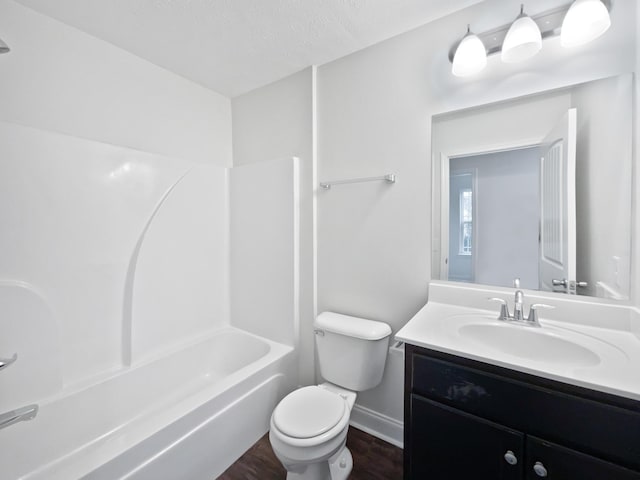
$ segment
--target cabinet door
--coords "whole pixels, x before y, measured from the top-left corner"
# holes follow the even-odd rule
[[[409,437],[410,445],[409,472],[405,472],[405,478],[417,480],[488,479],[495,480],[519,480],[523,478],[523,469],[524,435],[502,426],[412,394],[411,399],[411,421]]]
[[[640,473],[633,471],[588,455],[527,435],[526,452],[526,480],[539,480],[543,478],[550,480],[640,480]]]

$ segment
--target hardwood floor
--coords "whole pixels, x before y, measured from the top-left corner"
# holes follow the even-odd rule
[[[354,465],[349,480],[389,480],[402,479],[403,469],[403,450],[353,427],[349,427],[347,439],[347,445],[353,456]],[[267,433],[238,460],[221,475],[217,480],[285,480],[286,472],[273,453],[269,441]]]

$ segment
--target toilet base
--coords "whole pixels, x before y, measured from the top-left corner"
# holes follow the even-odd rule
[[[353,458],[349,449],[346,446],[328,461],[331,475],[331,480],[346,480],[348,477],[353,467]]]
[[[352,455],[346,445],[330,458],[321,462],[303,465],[298,465],[297,471],[288,471],[286,479],[289,480],[346,480],[351,472],[353,465],[353,460]]]

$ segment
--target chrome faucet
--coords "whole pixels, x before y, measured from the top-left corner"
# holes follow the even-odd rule
[[[1,414],[0,415],[0,429],[6,428],[19,422],[24,421],[30,420],[36,417],[38,411],[39,405],[33,404],[14,410]]]
[[[500,313],[497,319],[501,321],[517,322],[528,326],[541,327],[538,318],[538,309],[552,309],[555,307],[544,304],[534,304],[530,306],[528,317],[525,318],[524,313],[524,293],[519,289],[520,283],[520,279],[516,278],[513,283],[515,288],[519,288],[515,291],[514,300],[514,308],[513,315],[509,314],[509,309],[507,301],[501,298],[493,297],[488,300],[500,303],[501,305]]]
[[[36,417],[39,408],[37,404],[34,404],[23,407],[4,413],[0,414],[0,429],[8,427],[22,421],[30,420]],[[16,353],[10,358],[0,358],[0,371],[15,363],[18,357]]]
[[[512,320],[506,300],[496,297],[492,297],[487,300],[492,301],[500,303],[501,305],[500,313],[498,317],[498,320],[503,321],[507,321]]]
[[[529,325],[533,326],[540,327],[540,324],[538,320],[538,309],[552,309],[556,307],[545,304],[534,304],[530,306],[529,315],[525,321]]]
[[[14,363],[18,359],[17,354],[15,354],[10,358],[0,358],[0,370],[2,370]]]
[[[523,311],[524,305],[524,294],[520,289],[515,292],[514,304],[513,321],[523,321],[524,319]]]

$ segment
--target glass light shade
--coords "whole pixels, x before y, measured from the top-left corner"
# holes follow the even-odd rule
[[[470,76],[479,72],[486,66],[487,62],[486,48],[480,39],[474,34],[468,32],[457,47],[453,60],[452,71],[453,75],[460,77]]]
[[[530,58],[539,52],[542,46],[542,39],[540,30],[536,22],[526,15],[521,14],[514,22],[509,29],[502,46],[501,57],[503,62],[510,63],[519,62]]]
[[[609,13],[606,6],[599,0],[576,0],[569,9],[563,21],[561,32],[561,45],[564,47],[571,47],[581,45],[589,42],[597,38],[609,29],[611,23]]]

